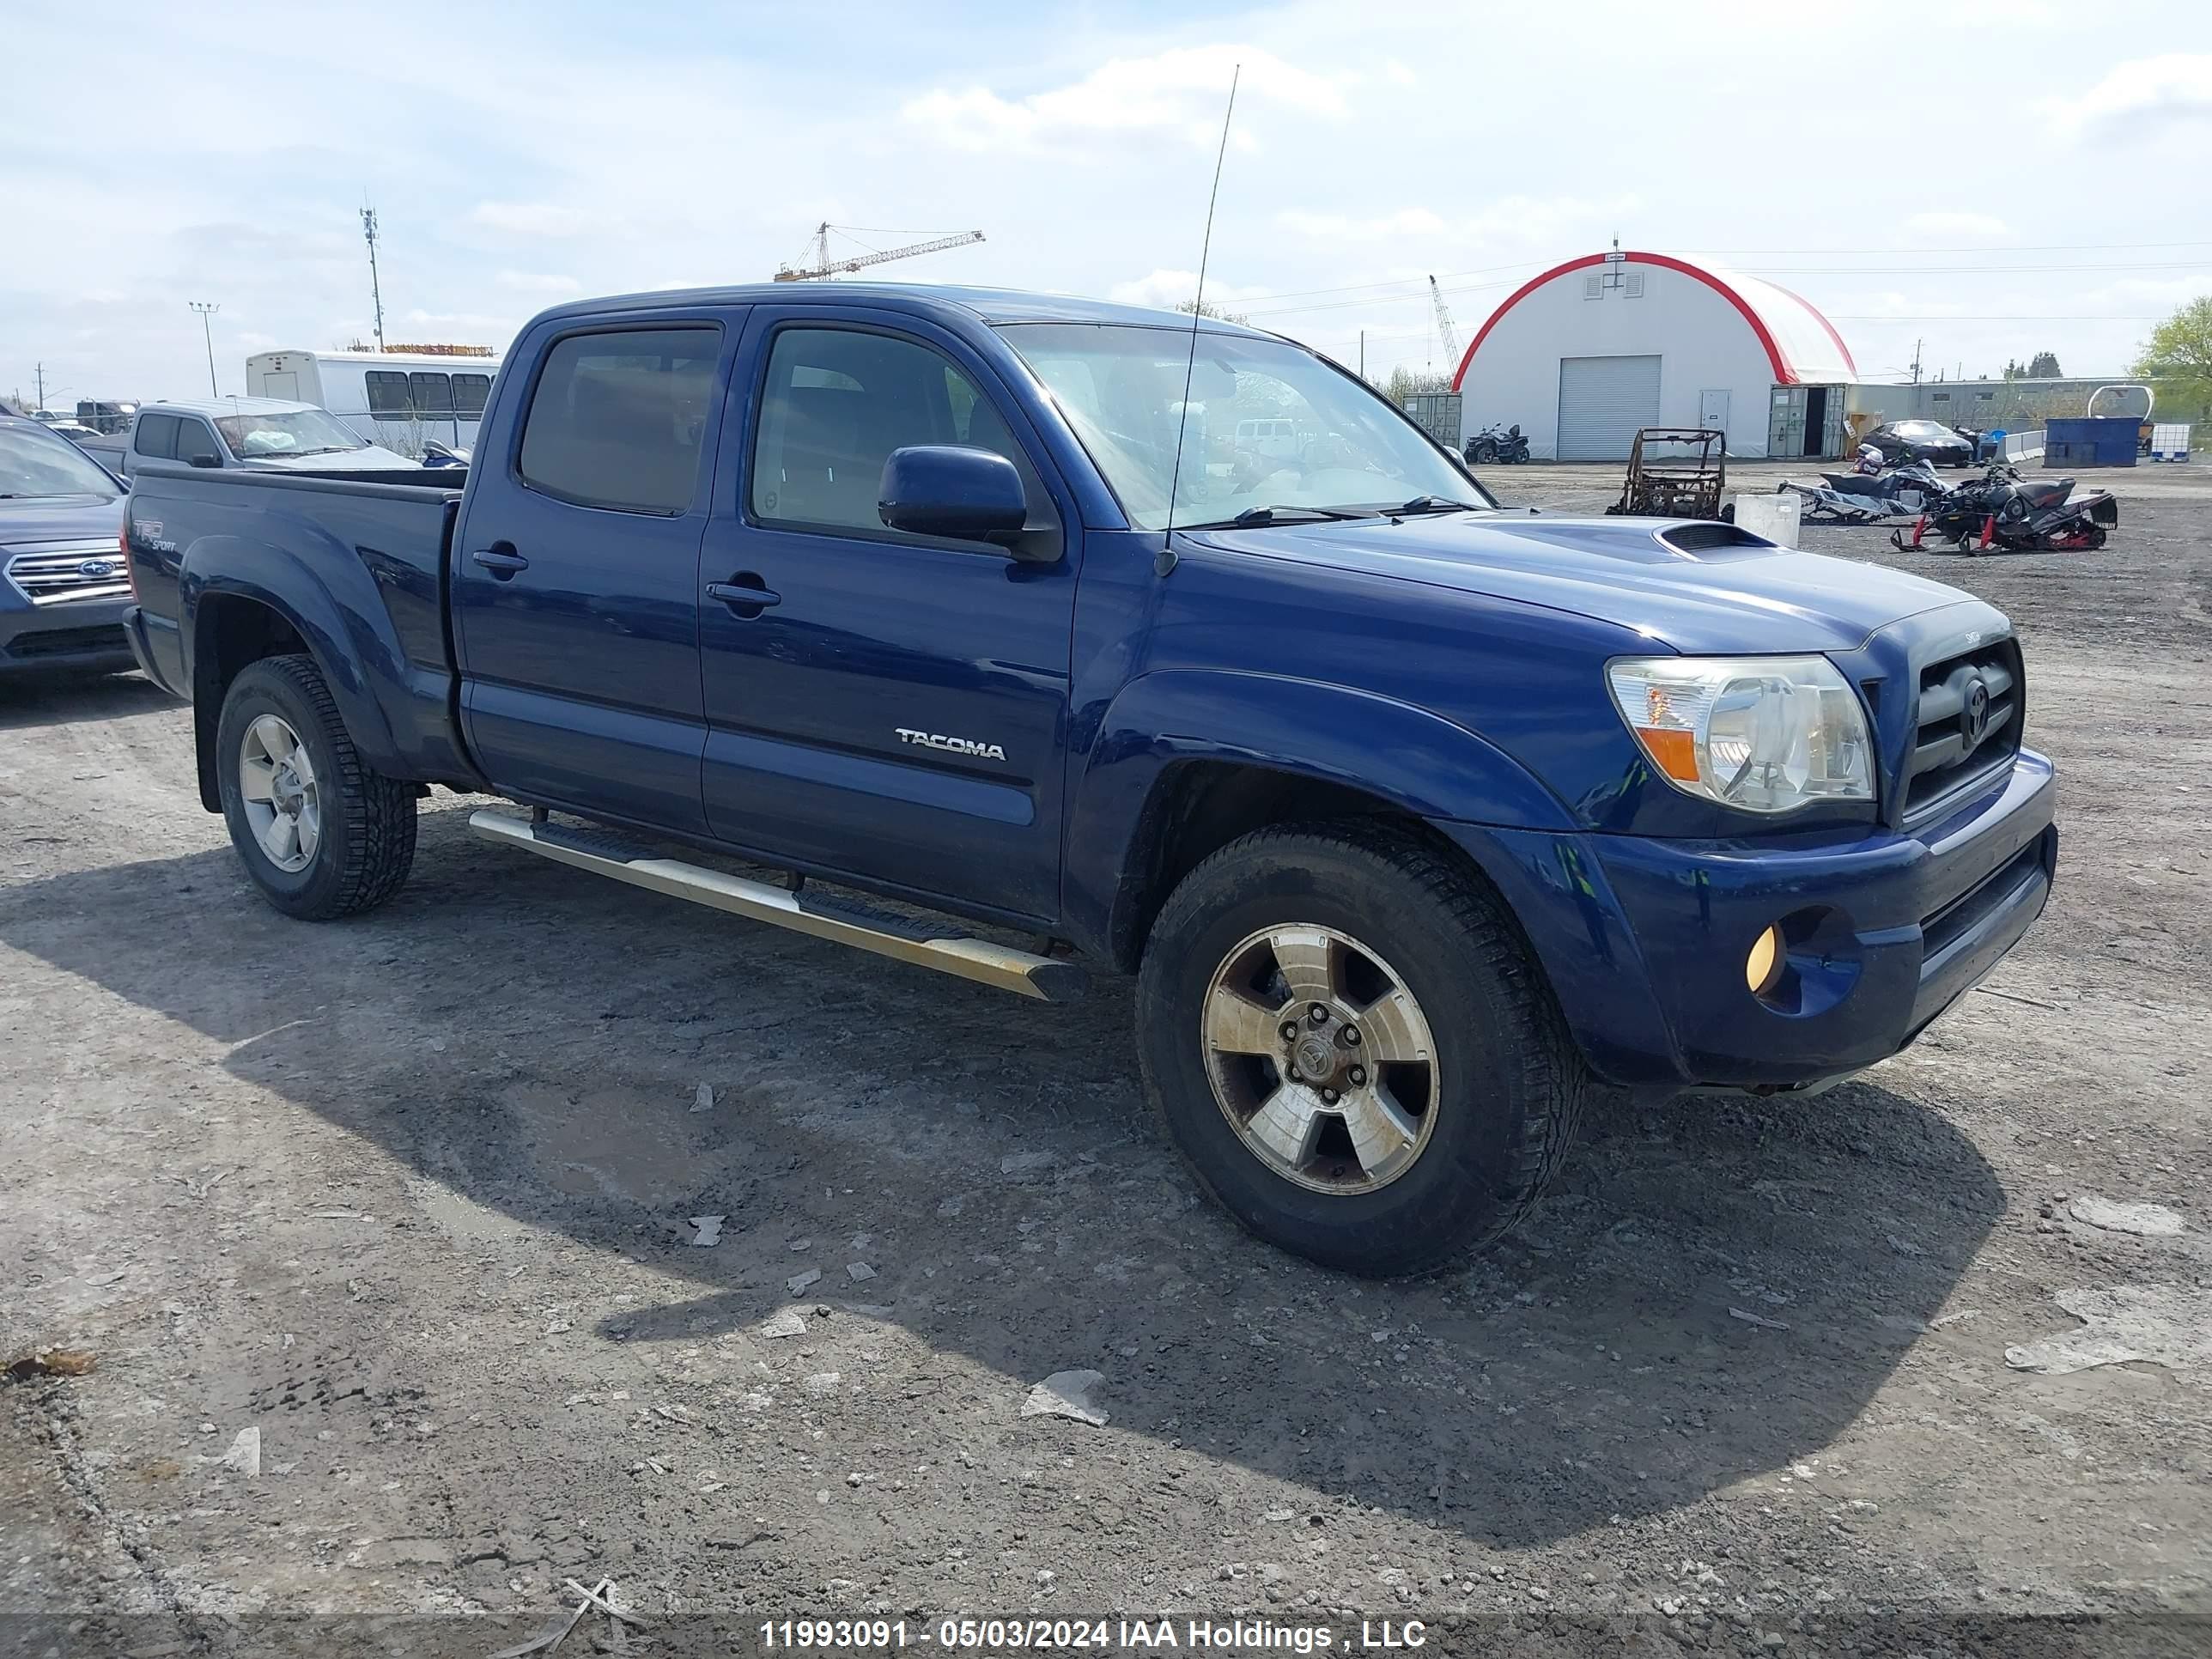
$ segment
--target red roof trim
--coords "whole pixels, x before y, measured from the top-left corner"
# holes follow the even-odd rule
[[[1803,383],[1754,307],[1736,289],[1711,272],[1692,264],[1667,256],[1641,252],[1626,252],[1624,260],[1680,272],[1698,280],[1728,300],[1748,324],[1767,353],[1777,384],[1795,386]],[[1523,284],[1491,314],[1469,344],[1452,382],[1452,390],[1459,392],[1475,354],[1490,332],[1511,309],[1532,292],[1559,276],[1607,262],[1603,253],[1581,257],[1553,267]],[[1823,316],[1820,319],[1840,349],[1843,343]],[[1845,362],[1851,362],[1846,349]]]
[[[1843,362],[1856,381],[1857,375],[1855,360],[1839,333],[1826,317],[1808,301],[1794,291],[1769,283],[1797,302],[1819,322],[1838,349]]]

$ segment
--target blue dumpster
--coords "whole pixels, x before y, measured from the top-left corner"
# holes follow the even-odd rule
[[[2142,422],[2135,416],[2052,419],[2046,422],[2044,464],[2047,469],[2066,466],[2132,466],[2136,464]]]

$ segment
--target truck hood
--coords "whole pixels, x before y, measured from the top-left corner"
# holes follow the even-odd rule
[[[1669,520],[1604,517],[1585,519],[1470,514],[1193,532],[1190,540],[1201,545],[1534,605],[1615,623],[1685,653],[1849,651],[1889,623],[1968,598],[1951,586],[1882,567],[1784,549],[1748,536],[1741,543],[1699,549],[1696,540],[1728,527]],[[1686,531],[1680,546],[1662,538]]]
[[[390,470],[417,470],[421,464],[381,447],[370,446],[362,449],[335,453],[318,453],[296,455],[264,454],[240,459],[237,465],[258,471],[361,471]]]
[[[78,541],[114,544],[122,526],[124,502],[122,497],[70,496],[0,500],[0,547]]]

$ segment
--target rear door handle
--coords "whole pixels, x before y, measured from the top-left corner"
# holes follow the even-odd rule
[[[471,556],[474,562],[502,580],[528,568],[529,561],[516,552],[509,544],[497,543],[489,547],[474,551]]]
[[[757,576],[747,575],[737,581],[708,583],[705,590],[708,597],[720,601],[742,612],[757,614],[760,611],[781,604],[781,595],[765,586]]]

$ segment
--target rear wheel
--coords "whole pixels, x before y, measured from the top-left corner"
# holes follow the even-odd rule
[[[1527,1212],[1562,1161],[1587,1089],[1587,1074],[1526,945],[1493,894],[1413,832],[1352,823],[1266,830],[1231,844],[1198,866],[1169,899],[1148,941],[1139,984],[1137,1028],[1148,1094],[1169,1134],[1205,1187],[1245,1226],[1264,1239],[1329,1267],[1382,1277],[1437,1269],[1494,1241]]]
[[[325,921],[370,908],[387,899],[406,878],[416,847],[416,814],[414,787],[368,769],[356,752],[320,674],[305,655],[262,659],[240,672],[226,693],[218,728],[216,760],[224,817],[247,872],[275,908],[297,918]]]

